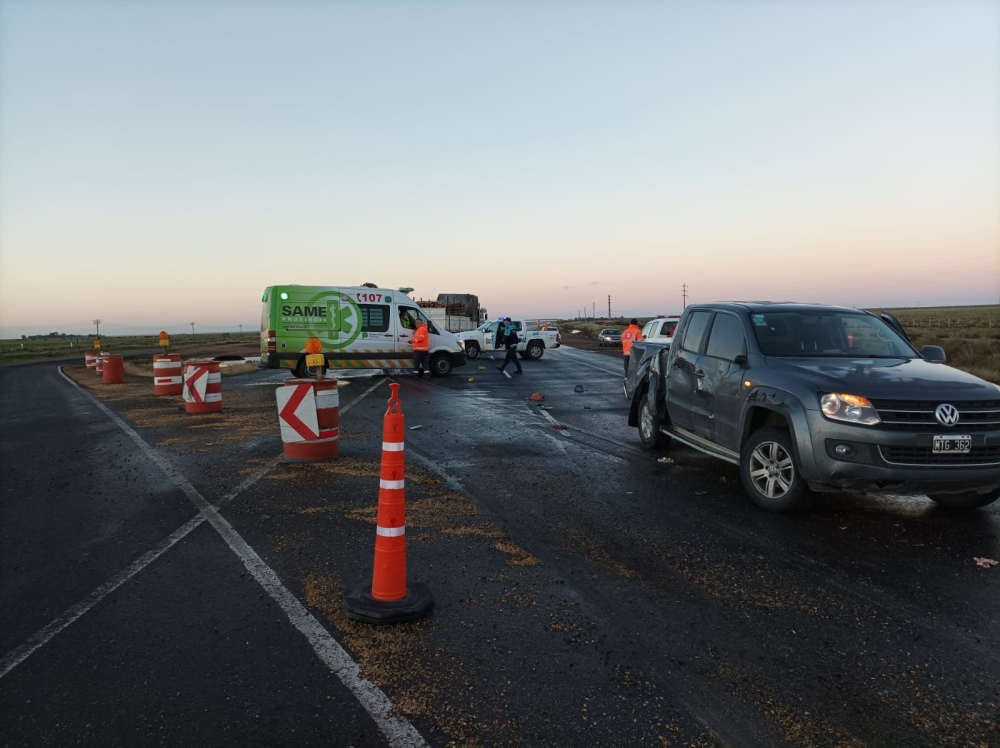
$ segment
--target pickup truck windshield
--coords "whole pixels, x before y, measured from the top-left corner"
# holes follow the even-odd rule
[[[868,314],[856,313],[812,314],[805,312],[777,311],[751,314],[751,322],[762,353],[769,356],[822,357],[893,357],[912,358],[920,356],[911,345],[883,320]]]

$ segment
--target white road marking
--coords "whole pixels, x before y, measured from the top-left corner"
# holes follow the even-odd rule
[[[199,514],[119,573],[34,635],[25,643],[0,659],[0,679],[119,587],[158,558],[203,522],[208,521],[242,562],[254,578],[281,608],[295,628],[304,636],[319,658],[332,670],[372,717],[391,746],[412,748],[428,744],[407,720],[391,715],[392,703],[376,685],[362,677],[358,665],[328,631],[284,586],[277,575],[218,512],[167,459],[152,449],[137,432],[88,392],[63,374],[64,378],[81,392],[91,398],[98,408],[132,439],[151,461],[161,468],[198,509]],[[261,470],[249,477],[220,501],[220,506],[245,490],[277,465],[283,459],[277,456]],[[382,384],[382,379],[340,410],[342,414]]]
[[[555,427],[559,430],[563,437],[568,437],[569,435],[567,427],[557,421],[545,410],[541,408],[537,408],[537,412],[541,414],[545,418]]]

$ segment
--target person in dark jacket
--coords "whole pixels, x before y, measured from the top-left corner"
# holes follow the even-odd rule
[[[502,316],[498,318],[498,322],[495,334],[494,345],[494,349],[498,350],[502,348],[504,343],[504,333],[506,321],[508,318]]]
[[[512,362],[516,368],[516,374],[523,374],[521,366],[517,358],[517,346],[519,339],[516,327],[509,317],[506,316],[504,330],[504,343],[506,350],[506,355],[503,364],[496,368],[503,373],[507,364]]]

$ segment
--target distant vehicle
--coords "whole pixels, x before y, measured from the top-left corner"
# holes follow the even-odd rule
[[[513,319],[520,341],[516,349],[522,358],[536,360],[542,357],[546,349],[561,347],[561,334],[552,323],[542,320]],[[476,330],[456,333],[458,339],[464,347],[465,355],[471,359],[477,358],[482,351],[504,350],[504,346],[496,347],[495,342],[499,320],[493,320],[482,323]]]
[[[1000,386],[945,365],[944,350],[929,344],[918,353],[895,318],[850,308],[808,304],[753,302],[723,302],[688,306],[682,316],[672,345],[637,341],[630,357],[641,361],[630,369],[625,388],[632,401],[627,423],[638,428],[640,443],[649,450],[671,439],[739,466],[744,489],[760,508],[786,512],[800,506],[815,491],[924,493],[933,501],[950,509],[976,509],[1000,499]]]
[[[663,317],[658,317],[651,320],[644,326],[641,333],[644,340],[661,342],[667,344],[672,342],[674,331],[680,319],[680,315],[670,315]]]
[[[416,303],[402,291],[369,287],[342,287],[279,285],[265,288],[262,298],[261,359],[264,367],[292,369],[298,377],[314,377],[319,367],[306,367],[306,341],[313,336],[321,341],[326,363],[323,369],[404,369],[413,367],[412,337],[419,320],[426,321],[430,337],[430,372],[436,376],[447,376],[454,367],[465,365],[465,353],[456,335],[437,326]]]
[[[600,331],[597,337],[600,347],[621,345],[621,330],[613,328],[605,328]]]

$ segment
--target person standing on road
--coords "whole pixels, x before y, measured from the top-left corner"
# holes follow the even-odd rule
[[[517,358],[517,345],[520,341],[516,327],[509,317],[506,316],[504,330],[504,344],[506,348],[506,355],[503,364],[496,369],[503,372],[507,364],[513,362],[517,374],[523,374],[522,368]]]
[[[420,320],[416,330],[412,338],[412,342],[414,355],[414,369],[415,373],[418,377],[422,377],[428,361],[430,343],[427,325],[424,320]]]
[[[621,336],[621,340],[623,352],[624,366],[625,377],[627,377],[629,368],[630,356],[630,351],[633,343],[638,342],[643,340],[641,329],[638,325],[637,319],[633,318],[628,326]]]
[[[501,316],[498,319],[494,342],[494,349],[498,350],[503,347],[504,339],[505,322],[508,318]]]

